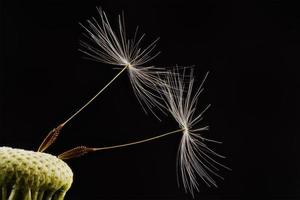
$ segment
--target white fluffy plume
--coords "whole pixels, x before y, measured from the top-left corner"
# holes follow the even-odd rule
[[[208,130],[208,126],[195,128],[202,119],[204,112],[209,108],[209,104],[201,113],[196,114],[197,103],[199,96],[203,90],[202,86],[208,74],[208,72],[198,89],[194,93],[193,90],[194,83],[193,70],[191,69],[190,75],[181,74],[177,73],[178,71],[167,76],[167,81],[163,89],[164,98],[168,109],[179,125],[182,130],[182,137],[178,153],[178,163],[177,167],[178,175],[181,179],[186,192],[190,192],[194,196],[194,190],[199,191],[199,185],[196,178],[199,177],[209,186],[218,186],[212,176],[216,176],[222,178],[218,173],[220,167],[228,168],[218,162],[214,159],[216,157],[225,158],[211,149],[206,144],[206,142],[221,143],[219,142],[202,137],[202,131]]]
[[[158,38],[145,48],[141,48],[140,46],[145,34],[138,36],[138,26],[132,39],[128,39],[126,33],[124,20],[124,16],[118,16],[118,26],[117,31],[114,31],[108,20],[106,13],[100,8],[97,9],[100,17],[97,21],[95,18],[87,21],[87,26],[81,25],[87,33],[85,36],[91,41],[89,42],[81,42],[82,49],[80,50],[94,60],[104,63],[113,65],[126,67],[132,85],[136,96],[143,107],[145,106],[149,108],[152,113],[153,112],[153,108],[156,107],[160,108],[164,106],[159,101],[160,95],[157,95],[157,86],[161,85],[163,82],[158,75],[167,73],[161,68],[157,68],[153,66],[147,67],[144,66],[145,64],[156,57],[160,52],[155,53],[154,50],[156,46]]]

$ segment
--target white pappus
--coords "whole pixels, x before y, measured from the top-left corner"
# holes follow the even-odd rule
[[[206,142],[221,143],[217,141],[205,138],[202,135],[203,131],[208,130],[208,126],[195,128],[202,119],[205,112],[210,106],[209,104],[203,111],[198,114],[196,114],[198,98],[203,90],[203,85],[208,74],[206,74],[202,82],[197,90],[193,93],[194,80],[193,73],[193,69],[190,69],[190,74],[188,75],[178,73],[178,69],[166,76],[166,83],[164,87],[162,87],[164,101],[165,101],[167,108],[178,124],[182,131],[182,137],[178,151],[177,164],[178,180],[179,181],[180,176],[186,192],[190,192],[194,197],[194,190],[199,191],[199,184],[196,177],[200,177],[209,187],[212,186],[218,187],[213,177],[216,176],[223,179],[217,172],[219,171],[219,167],[228,168],[215,160],[216,157],[225,158],[225,157],[217,153],[207,146]]]
[[[81,25],[85,30],[87,34],[84,35],[91,41],[87,42],[81,41],[81,46],[84,48],[79,50],[88,55],[92,60],[116,66],[122,66],[123,68],[120,73],[126,70],[128,71],[129,78],[135,94],[146,113],[145,106],[156,116],[153,110],[154,106],[161,110],[162,106],[160,99],[160,95],[156,94],[158,86],[164,83],[158,76],[167,73],[163,68],[159,68],[152,66],[143,66],[148,62],[155,58],[160,52],[154,52],[158,39],[154,41],[149,45],[143,49],[140,46],[145,34],[139,36],[138,26],[132,39],[128,39],[125,28],[124,16],[118,16],[118,30],[114,31],[108,20],[106,13],[100,8],[97,9],[100,17],[98,21],[94,18],[87,20],[87,26]]]

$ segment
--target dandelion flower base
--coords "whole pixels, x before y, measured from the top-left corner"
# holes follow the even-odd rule
[[[51,200],[63,200],[66,193],[69,189],[73,181],[73,174],[71,169],[66,163],[54,156],[46,153],[37,152],[11,148],[9,147],[0,147],[0,199],[3,200]]]

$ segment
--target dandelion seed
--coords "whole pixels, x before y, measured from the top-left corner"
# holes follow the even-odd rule
[[[155,58],[160,52],[155,53],[154,50],[156,46],[158,39],[154,41],[143,50],[140,46],[145,34],[138,36],[138,28],[137,26],[133,39],[127,39],[124,18],[124,16],[118,16],[118,30],[114,31],[105,12],[101,8],[97,8],[100,18],[98,21],[94,18],[87,20],[87,26],[81,25],[85,30],[87,34],[84,35],[89,39],[90,42],[81,42],[82,49],[79,50],[87,55],[88,55],[90,59],[100,62],[117,66],[121,66],[127,69],[130,81],[136,96],[146,113],[145,106],[154,114],[153,108],[156,107],[161,110],[163,106],[160,101],[160,96],[158,93],[157,86],[162,85],[163,81],[158,76],[166,73],[163,68],[157,68],[153,66],[147,67],[143,65]]]
[[[122,66],[128,66],[132,67],[144,65],[147,62],[155,58],[159,53],[152,54],[158,40],[158,38],[154,41],[144,49],[140,49],[140,44],[146,34],[142,34],[139,38],[138,35],[138,26],[132,39],[128,39],[126,33],[125,25],[124,16],[118,16],[118,32],[114,31],[110,24],[106,14],[101,8],[97,8],[100,17],[99,21],[92,17],[92,20],[87,20],[88,27],[81,24],[88,34],[84,35],[93,42],[92,43],[82,42],[81,43],[85,50],[80,50],[92,58],[93,58],[97,61],[113,65]]]
[[[128,143],[110,146],[93,148],[82,146],[76,147],[61,154],[58,157],[65,160],[81,156],[87,153],[131,146],[159,139],[177,133],[181,133],[182,137],[178,151],[177,163],[178,181],[178,184],[181,177],[185,191],[190,193],[194,197],[194,190],[199,191],[199,183],[197,182],[198,176],[202,179],[206,185],[210,187],[213,186],[217,187],[217,184],[213,177],[218,177],[222,179],[224,178],[218,174],[220,167],[230,170],[229,168],[215,160],[217,158],[226,158],[212,150],[206,143],[208,142],[217,143],[222,143],[215,140],[209,139],[202,136],[202,131],[208,130],[208,126],[195,128],[202,119],[205,112],[210,106],[209,104],[201,113],[196,114],[196,110],[198,99],[203,90],[203,85],[208,74],[208,72],[196,92],[193,92],[194,83],[193,70],[191,69],[189,76],[184,73],[180,74],[177,69],[167,75],[163,86],[161,85],[162,98],[166,104],[165,106],[178,123],[179,125],[179,129],[146,139]]]
[[[220,142],[204,138],[200,133],[205,130],[208,130],[208,126],[198,128],[194,128],[202,119],[203,115],[210,105],[209,105],[199,114],[195,114],[199,96],[203,90],[202,86],[208,74],[208,72],[206,75],[200,86],[193,96],[193,89],[194,84],[193,70],[191,69],[189,76],[181,75],[176,72],[167,77],[166,85],[162,88],[166,105],[170,113],[175,119],[183,131],[177,158],[178,162],[177,168],[178,174],[178,179],[180,176],[186,192],[190,192],[194,196],[194,190],[199,191],[199,185],[197,182],[198,175],[209,187],[212,186],[218,187],[212,176],[216,176],[223,179],[217,172],[219,171],[219,167],[228,168],[215,160],[214,157],[225,158],[211,149],[205,144],[208,142],[220,143]],[[187,87],[185,82],[187,77],[189,78]]]
[[[124,67],[121,71],[93,97],[82,107],[63,123],[62,123],[48,134],[36,152],[6,147],[0,147],[0,196],[4,199],[14,200],[17,199],[64,199],[65,194],[70,188],[73,181],[73,172],[63,160],[79,157],[91,152],[100,151],[131,146],[155,140],[177,133],[182,133],[182,137],[178,153],[178,165],[180,169],[179,175],[182,179],[185,190],[193,195],[195,189],[199,192],[199,187],[197,181],[197,175],[209,186],[217,186],[212,175],[222,178],[217,172],[219,167],[228,168],[216,161],[213,157],[225,157],[211,150],[204,142],[209,142],[220,143],[220,142],[205,138],[197,132],[208,130],[208,127],[194,128],[202,119],[202,116],[209,107],[208,105],[200,114],[195,115],[198,98],[203,90],[202,86],[207,76],[207,74],[196,93],[192,95],[194,80],[192,70],[189,76],[188,85],[186,90],[185,74],[180,75],[177,71],[171,72],[165,72],[163,68],[145,67],[143,65],[156,57],[159,53],[152,55],[154,49],[156,45],[157,39],[144,49],[139,47],[144,35],[137,37],[138,27],[132,40],[126,38],[124,19],[119,16],[119,34],[113,31],[105,13],[99,7],[100,22],[94,19],[92,21],[88,20],[88,28],[82,25],[88,34],[87,37],[96,44],[96,47],[82,41],[82,45],[87,50],[81,50],[92,59],[105,63]],[[84,146],[79,146],[59,154],[58,157],[43,153],[49,147],[55,142],[63,126],[67,123],[86,107],[98,96],[118,77],[125,71],[127,70],[135,94],[142,105],[146,105],[153,114],[152,108],[157,106],[160,109],[167,109],[179,124],[180,129],[175,130],[156,136],[150,138],[128,143],[110,146],[93,148]],[[166,81],[161,78],[166,76]],[[162,102],[167,104],[163,106]]]

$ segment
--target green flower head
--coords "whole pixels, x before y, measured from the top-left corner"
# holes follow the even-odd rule
[[[15,149],[8,147],[0,147],[0,199],[5,200],[9,199],[10,200],[22,199],[27,200],[41,200],[45,199],[50,200],[62,200],[69,189],[73,181],[73,175],[72,171],[66,163],[52,155],[45,153],[30,151],[19,149]]]

